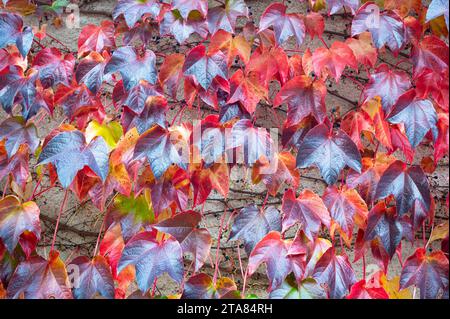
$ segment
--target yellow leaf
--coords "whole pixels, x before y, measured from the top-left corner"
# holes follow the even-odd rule
[[[411,292],[408,288],[401,290],[400,289],[400,278],[401,277],[397,276],[391,279],[387,279],[386,275],[383,274],[380,279],[381,284],[388,294],[390,299],[412,299],[413,297]]]
[[[88,143],[93,139],[98,136],[103,137],[105,141],[109,148],[113,149],[116,147],[117,143],[124,133],[122,127],[119,122],[113,121],[106,124],[99,124],[95,119],[89,123],[85,133],[87,142]]]

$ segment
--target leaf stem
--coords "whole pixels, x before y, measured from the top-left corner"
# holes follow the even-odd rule
[[[216,254],[215,266],[213,279],[214,287],[216,284],[218,271],[219,255],[221,239],[223,226],[227,211],[225,210],[221,218],[219,230],[218,235],[218,240]]]
[[[68,189],[66,189],[64,194],[64,198],[61,204],[55,227],[54,233],[51,246],[51,250],[49,251],[53,251],[54,250],[54,246],[56,241],[56,237],[61,217],[65,207],[68,195]]]

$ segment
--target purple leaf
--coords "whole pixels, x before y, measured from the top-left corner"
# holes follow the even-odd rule
[[[215,34],[219,30],[224,30],[230,33],[234,33],[237,18],[240,16],[244,17],[248,17],[248,8],[244,0],[226,0],[224,6],[219,6],[209,9],[208,16],[207,15],[208,21],[209,30],[211,34]]]
[[[405,126],[406,135],[412,147],[414,148],[418,146],[428,132],[431,130],[435,141],[438,135],[437,123],[438,117],[433,105],[431,101],[427,99],[421,99],[416,96],[416,90],[411,89],[399,97],[399,98],[388,118],[388,121],[395,124],[403,123]]]
[[[160,9],[160,5],[159,1],[155,0],[120,0],[115,7],[112,14],[113,19],[116,20],[122,13],[129,28],[132,28],[141,17],[145,14],[149,14],[155,17],[159,15]]]
[[[11,44],[16,45],[16,46],[23,57],[27,56],[32,44],[33,36],[32,28],[28,26],[23,27],[23,21],[20,15],[14,13],[6,12],[0,12],[0,48],[3,48]]]
[[[240,211],[234,219],[230,235],[229,240],[243,240],[245,251],[249,255],[258,242],[262,239],[271,231],[281,231],[281,216],[279,212],[275,207],[271,206],[268,207],[263,210],[258,208],[256,205],[250,205],[240,210]]]
[[[156,239],[156,231],[152,232],[142,232],[133,237],[125,246],[119,262],[118,269],[119,274],[127,265],[134,265],[136,269],[136,276],[139,289],[145,293],[152,287],[155,279],[166,273],[180,285],[183,280],[183,268],[182,249],[176,238],[170,237],[161,242]]]
[[[324,180],[329,184],[334,184],[337,180],[342,169],[347,165],[356,171],[361,173],[361,156],[356,145],[346,133],[339,129],[334,134],[326,124],[319,124],[308,132],[299,147],[297,157],[297,167],[304,168],[314,165],[318,167]]]
[[[400,17],[393,11],[381,11],[378,6],[371,2],[366,2],[357,12],[352,22],[351,33],[352,37],[367,31],[371,33],[373,42],[376,48],[380,49],[385,46],[389,47],[394,53],[398,53],[406,43],[406,29],[404,24]]]
[[[427,178],[420,166],[414,166],[408,167],[404,162],[397,160],[389,166],[383,174],[377,186],[376,195],[375,194],[376,199],[386,198],[388,196],[392,194],[395,198],[398,215],[402,216],[408,212],[413,206],[416,200],[420,202],[428,212],[431,206],[431,196]]]
[[[33,123],[27,124],[22,118],[18,117],[14,117],[12,118],[8,118],[0,124],[0,141],[5,140],[5,148],[9,157],[12,157],[18,150],[21,145],[24,144],[28,145],[31,151],[34,152],[39,145],[39,138],[37,134],[37,128]]]

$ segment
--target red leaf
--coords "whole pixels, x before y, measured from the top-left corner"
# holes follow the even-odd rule
[[[428,255],[427,256],[425,248],[418,248],[413,255],[406,260],[403,266],[400,281],[400,289],[403,289],[412,285],[416,285],[420,290],[420,298],[425,299],[435,299],[441,289],[447,289],[449,282],[448,283],[449,271],[449,262],[443,251],[435,251]]]
[[[317,236],[322,224],[329,228],[330,224],[330,216],[328,211],[321,198],[310,190],[305,190],[296,198],[294,191],[290,189],[283,195],[282,213],[283,211],[283,233],[298,222],[300,225],[300,229],[304,231],[306,236],[312,241]]]
[[[356,59],[352,51],[348,45],[342,42],[336,41],[332,43],[330,49],[321,47],[315,50],[312,57],[312,61],[315,74],[320,75],[326,69],[334,79],[338,82],[346,66],[348,66],[356,70],[357,70],[358,66]]]
[[[325,97],[327,92],[324,83],[320,80],[312,80],[309,76],[302,75],[292,79],[283,86],[276,96],[273,102],[273,106],[276,107],[284,103],[288,104],[287,120],[286,125],[289,126],[297,124],[310,114],[320,123],[324,120],[326,116]]]
[[[371,286],[367,284],[365,280],[361,280],[353,285],[348,296],[345,298],[350,299],[389,299],[389,295],[383,287],[369,287]]]
[[[318,261],[314,269],[313,278],[322,284],[327,285],[328,296],[333,299],[341,299],[346,295],[351,286],[355,283],[356,279],[353,269],[346,255],[335,255],[335,249],[332,247],[327,250]]]
[[[294,13],[286,14],[287,8],[284,4],[280,3],[274,3],[267,7],[261,17],[259,27],[259,33],[267,29],[271,26],[273,27],[275,34],[275,38],[278,45],[283,44],[290,36],[294,36],[297,42],[298,47],[303,43],[305,36],[305,27],[302,16],[298,14]]]
[[[89,24],[83,27],[79,36],[78,41],[78,56],[82,56],[86,53],[91,51],[100,52],[104,49],[108,47],[115,47],[114,28],[114,23],[105,19],[99,26],[93,24]]]

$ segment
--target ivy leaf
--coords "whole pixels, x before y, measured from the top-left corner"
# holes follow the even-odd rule
[[[273,27],[275,34],[275,38],[278,45],[282,44],[291,36],[295,36],[296,41],[298,46],[301,46],[304,40],[305,36],[305,27],[303,19],[301,15],[293,13],[287,14],[287,8],[284,4],[280,3],[273,3],[265,9],[261,17],[259,27],[259,33],[267,29],[271,26]]]
[[[195,33],[199,34],[202,38],[206,38],[208,35],[208,25],[205,19],[201,15],[198,11],[191,13],[187,19],[183,18],[178,10],[168,10],[164,15],[162,20],[160,24],[160,33],[162,36],[165,35],[172,34],[179,44],[183,43],[188,39],[191,34]]]
[[[224,6],[217,6],[209,9],[207,18],[208,20],[209,32],[214,35],[217,31],[222,30],[230,33],[234,33],[237,18],[241,16],[242,17],[248,17],[248,8],[243,0],[226,0]]]
[[[325,29],[325,20],[321,14],[316,12],[309,12],[304,18],[304,20],[306,31],[310,36],[312,40],[316,35],[319,38],[321,38]]]
[[[178,54],[177,53],[166,56],[162,65],[159,72],[159,82],[162,87],[165,87],[172,97],[176,97],[176,96],[180,81],[183,77],[182,69],[184,64],[185,58],[183,54]]]
[[[109,54],[105,53],[102,55],[94,51],[89,53],[89,55],[82,59],[78,65],[75,74],[76,82],[85,84],[90,91],[95,94],[99,91],[104,81],[110,78],[110,76],[105,76],[104,73],[105,68],[110,59]]]
[[[33,69],[25,75],[21,67],[17,66],[10,66],[8,70],[0,73],[0,102],[3,108],[6,112],[11,114],[13,105],[16,103],[20,103],[22,107],[22,116],[27,120],[36,114],[42,107],[51,115],[53,108],[53,97],[52,93],[42,88],[42,86],[37,79],[38,75],[37,71]]]
[[[23,297],[26,299],[73,299],[72,293],[69,287],[69,281],[64,262],[60,259],[58,251],[51,251],[49,255],[49,261],[39,256],[32,257],[28,260],[24,261],[19,264],[10,280],[7,290],[7,297],[17,299]]]
[[[25,145],[20,146],[18,150],[14,156],[10,157],[8,155],[2,141],[0,144],[0,179],[2,179],[6,176],[10,175],[15,182],[24,190],[26,186],[28,179],[30,175],[29,168],[29,148]]]
[[[0,200],[0,237],[3,243],[10,253],[12,254],[18,243],[21,235],[26,231],[31,232],[35,235],[37,239],[40,239],[41,227],[39,217],[40,211],[35,202],[30,201],[23,203],[15,196],[9,195]]]
[[[114,51],[114,52],[110,60],[105,67],[105,73],[108,74],[116,72],[120,72],[126,90],[129,90],[138,84],[140,80],[146,80],[152,84],[156,83],[157,76],[156,63],[156,57],[152,50],[146,50],[141,56],[132,46],[124,46]]]
[[[251,276],[257,269],[261,263],[266,263],[266,272],[270,283],[269,292],[279,287],[280,287],[287,275],[293,270],[295,257],[288,256],[288,253],[291,242],[283,240],[280,233],[276,231],[271,231],[255,246],[249,257],[248,268],[248,275]]]
[[[83,134],[79,131],[70,131],[62,132],[53,137],[43,148],[42,152],[39,157],[38,165],[50,163],[54,164],[58,173],[58,177],[63,187],[66,188],[71,184],[77,172],[85,166],[91,168],[104,182],[108,174],[109,166],[108,147],[103,138],[99,137],[95,138],[87,145]]]
[[[444,16],[447,28],[448,31],[449,29],[449,8],[446,4],[445,0],[432,0],[428,8],[426,15],[426,23],[441,16]]]
[[[289,63],[288,58],[286,53],[282,47],[273,46],[268,49],[260,48],[253,53],[248,64],[247,63],[246,72],[255,71],[259,73],[261,78],[261,82],[265,87],[269,86],[270,81],[275,80],[279,82],[283,85],[287,81],[289,72]]]
[[[363,168],[361,173],[356,172],[351,170],[347,176],[347,185],[351,188],[355,188],[364,200],[368,203],[373,203],[375,200],[375,195],[377,186],[381,176],[387,168],[395,159],[394,157],[387,155],[383,153],[377,153],[376,158],[366,157],[362,158],[362,164]]]
[[[232,227],[229,240],[237,240],[239,239],[243,241],[245,250],[248,255],[250,255],[255,246],[271,231],[281,231],[281,216],[278,210],[274,206],[269,206],[263,209],[259,209],[256,205],[251,205],[241,209],[235,218]]]
[[[112,223],[109,227],[105,233],[100,243],[99,250],[101,256],[105,257],[112,270],[113,277],[117,279],[117,268],[123,249],[125,245],[124,240],[121,233],[121,226],[117,223]]]
[[[122,271],[127,265],[134,265],[136,269],[136,276],[139,289],[145,293],[152,287],[154,280],[165,273],[178,283],[181,284],[183,277],[183,269],[182,248],[175,238],[169,237],[161,241],[157,239],[155,231],[150,232],[149,231],[139,233],[126,243],[123,253],[118,265],[118,272]]]
[[[184,170],[176,166],[172,166],[164,173],[163,177],[158,180],[150,182],[148,186],[151,188],[151,194],[153,207],[155,211],[156,216],[158,216],[166,209],[172,208],[174,210],[178,208],[183,211],[187,208],[189,191],[189,176]]]
[[[394,147],[393,145],[392,138],[391,127],[389,123],[386,119],[386,116],[381,103],[381,100],[378,96],[364,103],[361,107],[369,117],[372,122],[374,132],[373,132],[377,140],[390,151],[392,151]]]
[[[300,228],[311,241],[317,236],[322,224],[329,228],[330,224],[330,216],[328,211],[321,198],[316,194],[309,190],[305,190],[296,198],[294,191],[290,189],[284,194],[282,202],[283,223],[283,233],[298,222],[300,224]]]
[[[363,228],[366,223],[368,213],[368,209],[366,204],[355,189],[344,186],[338,189],[336,186],[330,186],[324,191],[323,200],[330,213],[332,221],[336,223],[349,240],[351,239],[354,226],[355,222],[359,228]]]
[[[438,136],[437,122],[438,118],[437,114],[431,101],[417,97],[416,91],[413,89],[406,92],[398,98],[397,102],[394,106],[393,109],[388,118],[389,122],[396,124],[403,123],[405,126],[406,134],[411,145],[414,149],[418,146],[428,132],[431,131],[435,140]]]
[[[398,14],[393,11],[382,11],[378,8],[374,9],[375,4],[372,2],[368,2],[359,8],[354,17],[352,22],[351,33],[352,37],[367,31],[371,33],[374,44],[377,49],[380,49],[385,46],[389,47],[394,53],[398,53],[406,43],[406,27]]]
[[[353,52],[358,63],[363,65],[368,66],[373,68],[376,64],[378,55],[377,50],[373,45],[371,35],[368,31],[363,33],[359,34],[358,39],[350,38],[346,39],[345,43],[350,47]]]
[[[206,0],[173,0],[172,3],[173,8],[179,10],[180,13],[183,18],[184,19],[188,19],[189,14],[193,11],[198,11],[205,18],[208,12],[208,1]]]
[[[388,167],[382,175],[377,187],[375,198],[378,199],[385,198],[392,194],[395,197],[397,212],[401,217],[408,212],[413,206],[415,201],[419,201],[424,207],[427,212],[431,206],[431,197],[427,178],[420,166],[414,166],[408,167],[404,162],[397,160]]]
[[[372,286],[363,279],[363,280],[359,281],[352,286],[350,292],[346,298],[349,299],[389,299],[389,295],[383,287],[374,287]]]
[[[368,223],[365,232],[364,241],[370,241],[376,239],[380,241],[391,259],[395,253],[400,243],[403,236],[403,228],[401,222],[397,218],[395,209],[391,208],[387,208],[385,202],[380,202],[372,208],[368,216]]]
[[[342,119],[341,124],[341,128],[344,132],[348,134],[352,140],[357,146],[360,151],[364,150],[364,146],[361,140],[361,134],[365,132],[370,132],[374,133],[374,128],[373,128],[371,119],[366,112],[356,111],[351,111]]]
[[[305,168],[314,164],[318,166],[322,176],[328,184],[334,184],[337,180],[342,169],[347,165],[356,171],[361,172],[361,157],[357,147],[347,134],[338,129],[334,134],[326,124],[319,124],[308,132],[299,147],[297,157],[297,167],[301,168]]]
[[[448,288],[449,262],[443,251],[435,251],[428,255],[427,256],[425,248],[418,248],[413,255],[408,258],[404,263],[400,279],[400,289],[403,289],[412,285],[416,285],[420,290],[420,299],[435,299],[441,289],[444,290]]]
[[[291,126],[299,123],[310,114],[320,123],[325,119],[326,115],[325,97],[327,92],[324,83],[320,80],[313,80],[307,76],[301,75],[293,78],[283,86],[276,96],[273,102],[273,106],[276,107],[284,103],[288,103],[288,108],[286,126]]]
[[[153,173],[157,180],[159,179],[169,167],[170,165],[175,164],[181,168],[186,170],[187,168],[186,159],[180,155],[171,138],[171,132],[157,125],[152,128],[140,136],[135,147],[134,154],[134,158],[137,160],[141,158],[146,157],[149,163]]]
[[[154,126],[155,124],[161,127],[165,128],[167,125],[166,117],[166,113],[168,109],[168,105],[167,101],[164,97],[158,96],[148,96],[146,99],[143,110],[141,111],[140,115],[136,115],[129,107],[125,107],[123,112],[121,121],[123,128],[127,131],[136,126],[137,131],[142,134]]]
[[[160,5],[159,1],[155,0],[120,0],[114,8],[112,16],[115,21],[122,13],[129,28],[132,28],[141,17],[146,14],[150,14],[154,17],[158,16],[160,9]]]
[[[4,48],[11,44],[16,45],[20,53],[24,57],[26,57],[31,47],[33,39],[33,32],[31,27],[27,26],[23,27],[23,21],[20,15],[14,13],[8,12],[0,12],[0,48]]]
[[[261,181],[265,184],[268,191],[271,196],[276,196],[281,186],[286,182],[296,189],[299,183],[300,175],[295,165],[295,157],[290,153],[286,151],[281,151],[283,152],[275,153],[271,161],[261,160],[253,166],[252,177],[253,183],[256,184]]]
[[[340,9],[345,9],[346,8],[350,9],[352,14],[355,14],[359,7],[360,1],[358,0],[326,0],[328,10],[328,14],[331,15],[338,13]]]
[[[102,52],[102,50],[109,47],[110,48],[115,46],[115,42],[114,33],[115,31],[113,22],[108,20],[102,21],[100,26],[89,24],[83,27],[79,36],[78,41],[78,56],[82,56],[86,53],[93,51],[98,52]]]
[[[49,87],[61,83],[66,85],[70,85],[73,74],[73,71],[75,63],[75,57],[71,54],[63,55],[57,48],[45,48],[38,52],[38,54],[34,57],[32,65],[36,70],[37,68],[39,78],[44,87]]]
[[[211,166],[207,168],[198,166],[195,170],[191,172],[190,177],[194,192],[194,206],[203,204],[207,199],[213,189],[214,189],[224,197],[226,198],[228,194],[229,190],[229,168],[227,163],[216,163]]]
[[[197,228],[200,222],[202,217],[200,213],[193,211],[185,211],[177,214],[171,218],[163,221],[153,226],[156,229],[160,231],[171,235],[179,242],[184,253],[191,253],[194,257],[194,271],[197,272],[203,265],[206,261],[209,255],[212,239],[209,231],[205,228]]]
[[[330,298],[335,299],[341,299],[346,295],[349,289],[356,281],[355,275],[351,265],[346,255],[336,255],[334,247],[331,247],[323,254],[315,266],[313,276],[319,283],[326,285],[328,287],[327,291]]]
[[[207,90],[215,78],[219,77],[226,81],[228,72],[226,56],[220,51],[209,54],[206,51],[206,46],[201,45],[192,49],[187,56],[183,68],[184,76],[192,76],[195,81],[204,89]]]
[[[252,165],[263,156],[267,159],[272,160],[274,152],[273,147],[273,141],[265,128],[261,128],[255,127],[251,121],[247,119],[243,119],[238,121],[233,125],[230,136],[231,141],[226,144],[227,147],[234,148],[241,148],[243,151],[243,159],[246,164],[251,166]]]
[[[76,273],[80,276],[76,280],[76,284],[73,294],[76,299],[93,299],[97,293],[104,297],[104,298],[113,299],[115,291],[114,287],[114,283],[110,268],[106,260],[103,256],[95,256],[92,260],[85,256],[80,256],[71,261],[68,267],[70,269],[77,267]]]
[[[219,30],[211,37],[211,41],[208,48],[208,52],[212,53],[221,50],[227,57],[227,62],[228,66],[232,65],[236,56],[237,56],[246,64],[248,63],[250,58],[251,52],[251,44],[247,41],[243,35],[240,35],[233,37],[232,34],[227,32],[223,30]],[[236,73],[241,70],[239,69]]]
[[[350,47],[346,44],[342,42],[336,41],[332,43],[330,48],[321,47],[315,50],[312,57],[312,61],[314,69],[315,74],[319,75],[326,69],[336,81],[340,81],[339,80],[346,66],[348,66],[356,70],[358,66],[356,59]]]
[[[124,107],[130,112],[134,113],[136,115],[140,115],[146,107],[146,102],[156,97],[163,97],[163,95],[159,92],[155,86],[144,80],[141,80],[127,92],[123,84],[123,81],[118,81],[114,88],[112,96],[114,105],[116,109]],[[151,104],[150,101],[147,104]]]
[[[425,71],[430,70],[434,73],[440,73],[448,69],[449,65],[449,60],[448,45],[438,37],[431,35],[429,35],[424,37],[421,41],[417,41],[413,46],[411,50],[411,61],[413,65],[413,71],[414,77],[417,77],[424,73]]]
[[[261,99],[268,100],[268,89],[261,85],[259,81],[259,74],[253,73],[246,74],[240,69],[236,71],[230,79],[230,96],[227,103],[232,104],[240,101],[249,114],[253,114],[255,111],[257,106]]]
[[[124,240],[127,241],[139,232],[143,228],[147,227],[154,222],[154,213],[151,204],[148,192],[143,192],[145,193],[135,196],[133,193],[128,196],[122,195],[120,194],[115,197],[112,205],[108,212],[108,217],[121,224],[121,232]]]
[[[327,295],[321,286],[312,278],[307,278],[303,280],[299,283],[297,283],[294,276],[289,275],[280,287],[270,292],[269,299],[326,299]]]
[[[411,87],[410,79],[405,72],[391,69],[385,64],[380,64],[374,72],[370,75],[370,79],[364,90],[365,102],[378,96],[380,97],[385,114],[389,114],[393,106],[397,101],[397,99]]]
[[[5,119],[0,125],[0,141],[5,140],[5,148],[9,157],[11,157],[18,152],[20,146],[24,144],[28,145],[31,151],[34,152],[39,145],[39,138],[37,134],[37,130],[36,126],[32,123],[27,124],[22,118],[18,117],[14,117]]]
[[[183,299],[220,299],[228,293],[237,290],[237,286],[230,278],[224,277],[218,279],[215,285],[212,279],[209,275],[202,273],[192,276],[187,280],[185,284],[183,293],[181,297]]]

